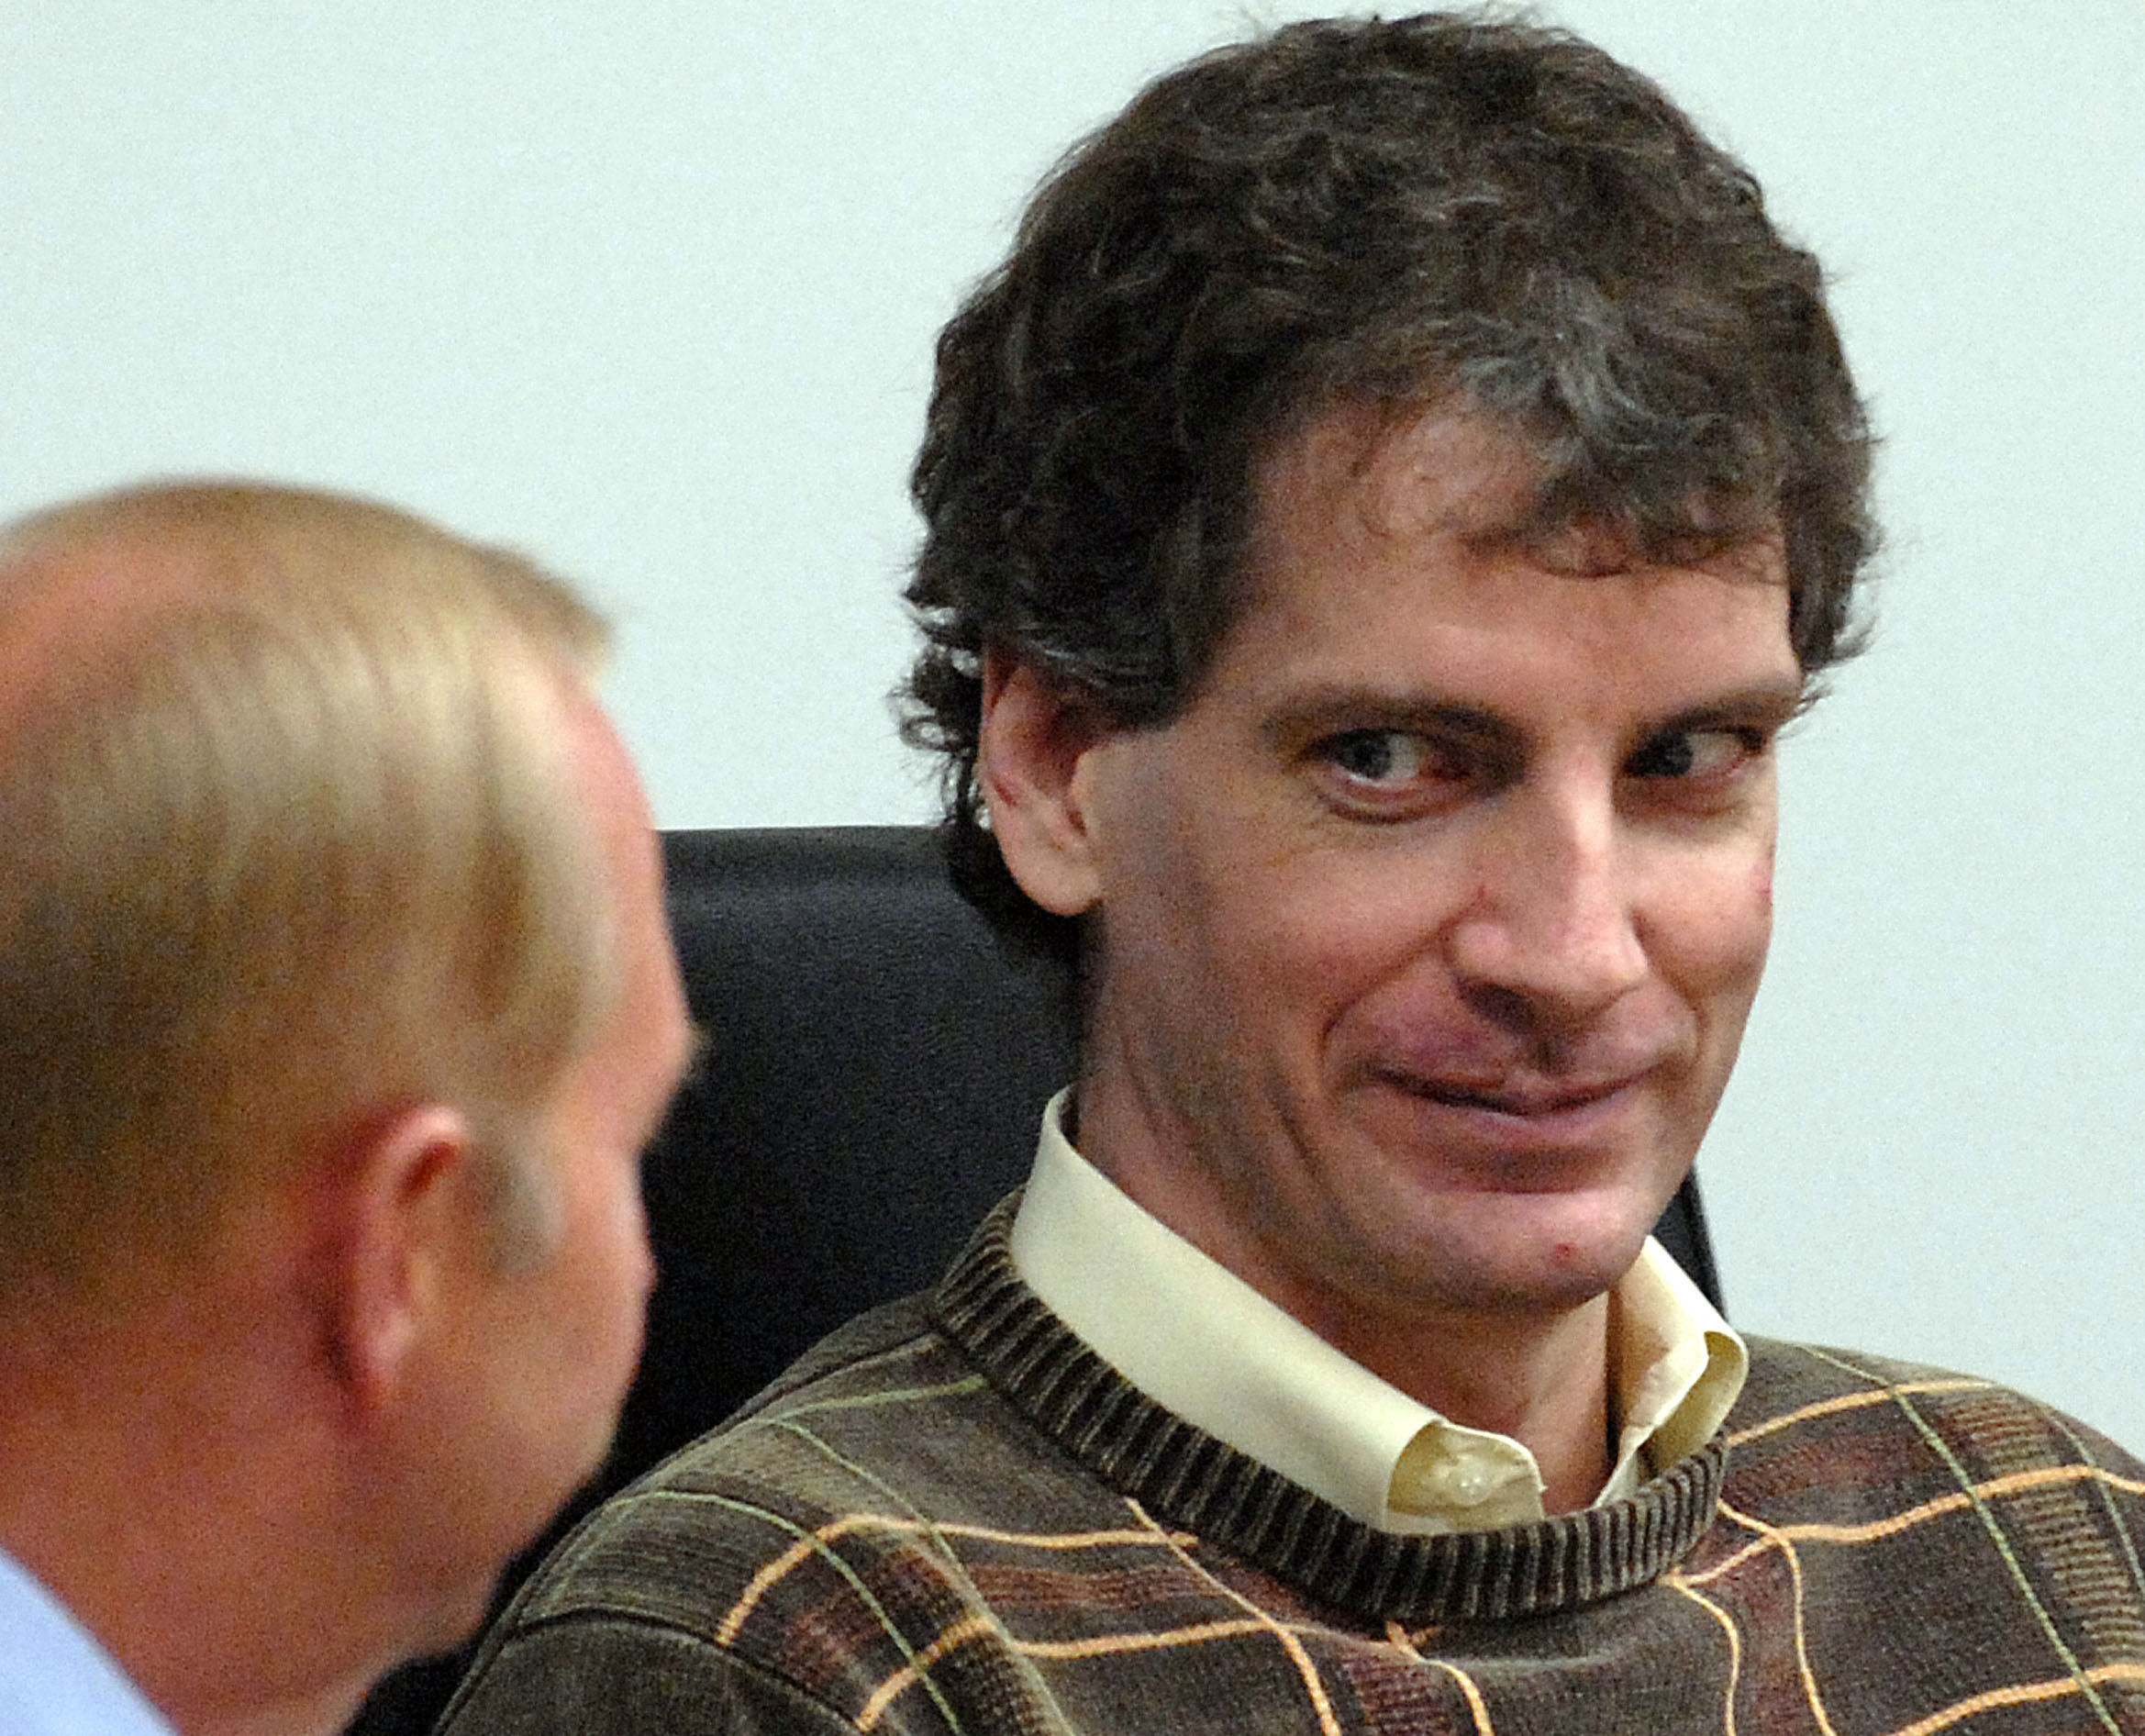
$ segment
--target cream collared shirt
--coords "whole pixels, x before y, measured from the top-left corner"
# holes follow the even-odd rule
[[[1490,1529],[1543,1518],[1543,1483],[1533,1454],[1515,1439],[1450,1421],[1353,1362],[1135,1204],[1074,1150],[1061,1131],[1062,1093],[1046,1109],[1036,1163],[1011,1233],[1012,1260],[1024,1281],[1089,1346],[1154,1401],[1368,1524],[1391,1532],[1422,1533]],[[1609,1363],[1622,1423],[1616,1467],[1595,1505],[1617,1499],[1710,1438],[1739,1393],[1749,1364],[1742,1341],[1652,1239],[1612,1295]]]

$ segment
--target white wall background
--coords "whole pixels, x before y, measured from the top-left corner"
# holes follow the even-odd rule
[[[0,25],[0,514],[149,473],[233,470],[357,488],[527,548],[588,584],[624,623],[613,697],[670,826],[920,819],[927,784],[895,743],[884,700],[909,651],[895,595],[915,534],[904,494],[937,325],[1002,249],[1023,193],[1059,150],[1160,69],[1262,17],[1318,10],[1188,0],[791,0],[780,6],[726,0],[11,0]],[[1838,311],[1884,433],[1882,638],[1792,744],[1776,962],[1704,1167],[1734,1315],[1749,1328],[1883,1349],[2007,1377],[2145,1447],[2145,1017],[2133,979],[2145,965],[2145,11],[2136,1],[1556,0],[1550,10],[1659,76],[1755,167],[1783,218],[1838,272]]]

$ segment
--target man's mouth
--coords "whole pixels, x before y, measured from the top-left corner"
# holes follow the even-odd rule
[[[1539,1118],[1582,1110],[1612,1098],[1637,1083],[1642,1072],[1574,1081],[1512,1079],[1486,1082],[1412,1078],[1406,1075],[1388,1075],[1391,1082],[1410,1094],[1447,1107],[1483,1110],[1518,1118]]]

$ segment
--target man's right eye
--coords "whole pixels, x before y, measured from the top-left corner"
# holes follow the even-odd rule
[[[1314,756],[1328,799],[1346,809],[1374,818],[1404,820],[1443,808],[1458,795],[1480,783],[1491,770],[1471,745],[1402,729],[1362,729],[1334,734],[1318,744]]]

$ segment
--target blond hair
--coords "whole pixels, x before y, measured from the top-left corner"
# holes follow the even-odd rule
[[[470,543],[390,507],[318,493],[250,485],[174,484],[130,491],[45,512],[0,534],[0,644],[30,631],[35,665],[0,708],[0,1285],[35,1270],[72,1287],[99,1286],[119,1254],[184,1257],[199,1252],[248,1180],[304,1159],[353,1117],[434,1099],[466,1107],[506,1152],[517,1117],[583,1047],[613,989],[611,916],[594,840],[569,783],[558,709],[567,688],[592,676],[607,636],[603,622],[562,584],[516,555]],[[499,1171],[502,1199],[517,1196],[511,1163]],[[41,600],[49,645],[31,630]],[[51,628],[55,596],[71,618]]]

